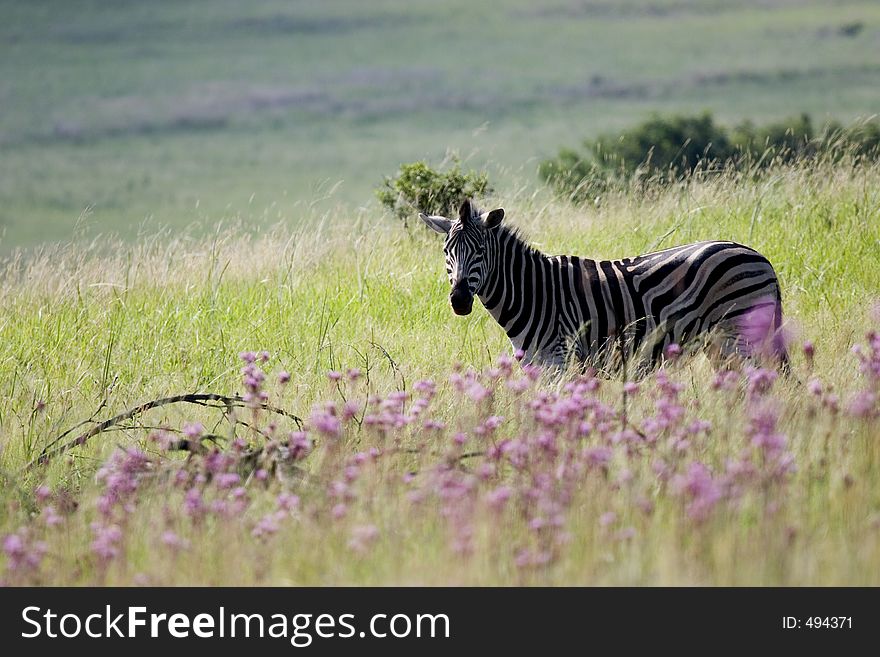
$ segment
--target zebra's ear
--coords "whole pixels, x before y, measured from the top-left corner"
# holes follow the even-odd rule
[[[443,234],[448,234],[452,223],[450,219],[437,215],[432,215],[430,216],[423,213],[419,213],[419,217],[432,229],[437,232]]]
[[[503,209],[499,208],[494,210],[493,210],[486,215],[484,219],[484,223],[486,228],[491,230],[497,228],[501,224],[505,214]]]
[[[466,223],[470,221],[473,216],[473,212],[472,205],[470,199],[465,199],[462,203],[459,210],[459,219],[462,223]]]

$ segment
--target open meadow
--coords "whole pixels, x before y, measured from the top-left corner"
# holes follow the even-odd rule
[[[880,5],[872,0],[821,1],[815,0],[546,0],[412,2],[399,0],[230,1],[162,0],[150,3],[43,0],[24,2],[0,0],[0,253],[49,241],[117,234],[129,239],[199,223],[207,233],[218,220],[266,226],[282,220],[296,224],[335,209],[337,204],[369,208],[373,188],[402,163],[425,159],[436,166],[451,149],[474,167],[487,166],[500,189],[515,191],[518,185],[535,186],[538,161],[588,137],[628,127],[654,113],[711,111],[721,122],[770,122],[807,111],[818,121],[830,116],[846,123],[878,113],[880,101]]]
[[[722,125],[774,122],[806,112],[816,121],[870,119],[880,108],[880,3],[868,0],[829,3],[807,0],[678,0],[446,2],[233,0],[130,2],[0,2],[0,585],[880,585],[880,162],[846,149],[787,162],[769,157],[760,170],[704,167],[667,181],[631,177],[576,206],[537,177],[539,161],[659,113],[711,113]],[[465,169],[485,169],[493,187],[479,205],[499,208],[541,251],[610,260],[701,240],[734,240],[767,256],[780,279],[792,375],[752,364],[721,370],[701,353],[669,358],[644,378],[569,371],[562,378],[517,362],[506,334],[478,302],[466,318],[452,314],[441,239],[412,217],[407,227],[377,202],[373,190],[407,162],[437,164],[458,153]]]
[[[483,309],[464,319],[449,310],[440,239],[420,228],[412,233],[364,213],[292,231],[284,226],[258,234],[228,230],[206,237],[161,237],[132,243],[47,247],[31,258],[7,264],[0,289],[0,361],[5,371],[0,390],[2,517],[7,583],[72,584],[880,584],[880,409],[877,398],[880,356],[876,302],[880,283],[880,167],[816,162],[782,168],[757,181],[732,174],[661,188],[627,190],[584,209],[530,195],[509,199],[507,215],[546,251],[616,257],[698,239],[723,237],[748,243],[769,256],[781,278],[795,377],[778,377],[774,370],[715,371],[703,355],[674,362],[635,384],[589,377],[553,379],[513,362],[505,335]],[[41,464],[37,458],[53,437],[84,419],[104,420],[146,401],[184,393],[243,394],[242,408],[174,404],[146,411]],[[255,408],[265,400],[304,421]]]

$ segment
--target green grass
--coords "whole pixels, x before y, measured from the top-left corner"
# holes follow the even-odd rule
[[[426,158],[437,164],[451,148],[476,165],[489,164],[502,189],[517,183],[535,187],[537,161],[588,136],[624,128],[655,111],[711,111],[723,122],[777,120],[806,110],[819,120],[829,115],[847,121],[876,112],[878,105],[880,7],[867,0],[840,3],[695,1],[551,3],[538,6],[528,0],[507,0],[484,7],[460,0],[439,3],[381,2],[211,2],[132,3],[64,2],[0,2],[0,223],[2,252],[51,240],[114,233],[132,239],[144,225],[148,234],[165,225],[178,230],[196,221],[206,226],[221,218],[262,225],[314,216],[303,209],[315,204],[324,212],[372,204],[372,188],[402,163]],[[848,37],[840,29],[856,22],[863,28]]]
[[[781,512],[765,516],[751,497],[742,513],[719,512],[706,525],[688,526],[676,501],[652,487],[653,475],[647,468],[633,473],[639,489],[620,495],[593,476],[586,476],[565,525],[572,538],[562,560],[549,567],[521,571],[500,545],[529,539],[522,519],[481,517],[476,553],[466,559],[451,553],[435,512],[410,508],[395,484],[408,469],[428,466],[427,455],[384,461],[365,478],[366,501],[342,524],[308,513],[265,545],[250,538],[247,528],[270,502],[275,489],[260,493],[242,521],[216,522],[197,530],[174,526],[193,543],[171,569],[158,537],[175,494],[150,488],[131,519],[124,557],[104,573],[87,559],[96,490],[94,471],[116,444],[141,444],[148,431],[136,427],[95,437],[90,444],[26,474],[21,470],[54,435],[99,411],[102,419],[145,400],[183,392],[240,390],[238,351],[268,348],[273,370],[288,369],[293,378],[274,401],[304,417],[314,403],[338,395],[324,375],[331,368],[362,367],[369,392],[385,394],[431,376],[442,385],[432,413],[452,423],[467,423],[474,412],[457,400],[445,379],[455,362],[482,369],[510,347],[502,331],[481,307],[466,319],[449,312],[440,240],[420,229],[409,235],[389,220],[343,210],[331,220],[304,209],[264,232],[232,227],[210,235],[144,237],[132,243],[97,241],[90,246],[59,245],[8,261],[0,281],[0,464],[7,484],[0,495],[0,535],[29,523],[35,485],[70,490],[82,506],[58,532],[49,534],[49,557],[39,583],[282,584],[880,584],[877,423],[818,412],[804,388],[792,380],[778,383],[776,393],[784,410],[781,423],[799,467]],[[846,400],[860,385],[850,348],[872,324],[869,312],[880,288],[880,167],[852,167],[847,162],[798,164],[757,181],[733,176],[690,181],[665,189],[630,190],[580,210],[533,193],[509,196],[504,203],[509,218],[544,250],[611,259],[699,239],[734,239],[766,253],[781,276],[786,313],[797,340],[811,338],[816,344],[815,374]],[[688,382],[687,408],[712,421],[715,429],[698,447],[702,459],[719,465],[743,448],[744,402],[709,391],[709,363],[699,358],[675,374]],[[368,554],[354,557],[346,545],[351,527],[368,521],[379,526],[381,538]],[[217,421],[207,410],[153,410],[143,424],[179,426],[186,420]],[[597,519],[610,508],[638,530],[631,542],[613,542]],[[503,430],[511,435],[528,425],[524,411],[508,398],[499,398],[499,413],[511,418]],[[374,444],[375,436],[366,430],[347,433],[344,454]],[[656,512],[643,518],[633,509],[637,491],[655,499]],[[619,405],[619,382],[608,382],[600,396],[610,404]],[[326,469],[327,454],[319,451],[304,464],[315,474]],[[811,376],[795,344],[794,359],[798,378]],[[633,402],[631,413],[649,413],[648,398]],[[411,436],[433,449],[429,437]]]
[[[880,286],[880,165],[818,161],[775,169],[761,178],[732,174],[620,191],[578,209],[553,198],[536,180],[537,162],[584,138],[628,127],[651,113],[712,111],[720,122],[776,120],[803,112],[847,122],[878,111],[880,9],[875,2],[701,1],[535,2],[325,2],[194,2],[0,2],[0,481],[0,537],[26,526],[49,550],[38,573],[0,575],[0,582],[45,584],[853,584],[880,585],[880,451],[876,420],[852,418],[845,410],[852,394],[864,386],[850,350],[877,321],[871,314]],[[378,209],[371,190],[403,162],[441,159],[456,150],[469,166],[487,166],[499,197],[491,200],[543,250],[606,259],[703,239],[736,239],[765,253],[780,275],[797,379],[816,377],[840,400],[840,414],[822,407],[796,379],[778,381],[773,392],[797,471],[781,491],[750,491],[738,509],[720,508],[703,524],[693,523],[645,459],[630,462],[618,449],[607,477],[584,474],[563,519],[569,541],[549,566],[518,568],[514,549],[537,541],[522,516],[476,504],[474,551],[467,557],[453,552],[437,500],[413,506],[401,478],[437,467],[451,438],[410,431],[397,436],[407,451],[381,459],[363,475],[348,517],[332,521],[323,478],[338,475],[339,460],[371,446],[388,447],[372,429],[347,430],[340,450],[325,442],[302,464],[319,485],[296,486],[304,512],[264,543],[249,533],[284,485],[246,483],[253,505],[239,517],[194,526],[181,515],[182,495],[158,475],[145,486],[126,525],[122,555],[103,570],[89,549],[100,487],[95,473],[117,445],[146,447],[150,426],[180,427],[191,420],[226,431],[216,412],[168,405],[29,471],[24,469],[56,435],[88,418],[104,419],[148,400],[184,392],[240,392],[240,350],[269,349],[271,372],[290,371],[288,386],[269,385],[275,403],[306,418],[315,403],[340,397],[326,370],[359,367],[365,372],[358,395],[389,394],[428,376],[440,384],[430,414],[466,430],[483,411],[457,397],[448,380],[456,362],[480,370],[511,349],[505,335],[481,307],[465,319],[450,313],[440,240],[420,229],[408,233]],[[711,421],[712,432],[695,440],[690,455],[716,470],[747,449],[748,400],[711,391],[711,364],[700,356],[673,369],[689,413]],[[43,528],[34,490],[41,483],[79,503],[58,528]],[[499,432],[508,438],[533,431],[527,410],[513,394],[498,394],[491,410],[507,417]],[[652,413],[650,377],[627,409],[636,422]],[[380,538],[364,553],[347,546],[353,531],[374,524]],[[598,398],[620,410],[621,381],[604,382]],[[160,540],[170,528],[191,544],[176,556]],[[804,338],[817,344],[812,372],[796,346]],[[508,469],[485,485],[517,483]],[[610,530],[599,519],[610,510],[619,517]],[[623,526],[635,530],[629,541],[614,538]],[[654,513],[637,511],[647,499]]]

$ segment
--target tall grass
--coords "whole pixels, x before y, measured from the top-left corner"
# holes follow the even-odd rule
[[[545,428],[534,413],[575,393],[556,380],[506,385],[524,374],[464,374],[491,369],[510,347],[502,331],[482,309],[462,320],[449,312],[440,243],[430,234],[404,232],[385,216],[296,217],[299,228],[254,232],[235,227],[208,238],[163,235],[130,245],[107,240],[15,254],[5,263],[0,285],[0,466],[5,483],[0,499],[0,532],[8,537],[6,582],[35,583],[546,584],[880,584],[877,420],[874,411],[852,414],[849,403],[870,387],[850,349],[872,325],[870,310],[880,287],[880,167],[817,162],[778,168],[762,180],[732,174],[618,192],[580,210],[538,194],[504,199],[509,218],[546,251],[611,259],[699,239],[734,239],[766,254],[780,273],[798,380],[779,380],[757,397],[747,391],[756,385],[746,375],[713,390],[716,374],[704,358],[670,365],[665,373],[683,388],[667,403],[683,408],[681,423],[668,426],[654,443],[670,450],[695,419],[709,423],[688,436],[680,457],[662,457],[651,448],[615,435],[627,428],[648,436],[664,394],[664,382],[653,376],[625,394],[621,381],[583,383],[591,407],[584,422],[606,413],[609,424],[580,439],[571,461],[586,468],[576,476],[556,474],[559,455],[575,449],[554,429],[558,454],[520,470],[511,457],[486,455],[505,440],[520,440],[533,459]],[[313,452],[287,467],[287,483],[245,467],[243,453],[271,445],[286,445],[294,423],[240,414],[239,448],[227,443],[231,426],[213,409],[159,409],[33,470],[23,469],[55,435],[86,418],[103,419],[145,400],[183,392],[246,392],[239,352],[268,350],[266,391],[274,403],[305,418]],[[196,453],[184,467],[186,485],[172,486],[182,458],[162,452],[160,436],[183,430],[218,434],[229,460],[216,472]],[[537,529],[525,479],[562,476],[552,530]],[[745,454],[755,467],[790,454],[793,466],[775,480],[762,468],[734,495],[725,476]],[[772,431],[785,436],[781,453],[765,453],[750,424],[767,403],[779,414]],[[431,397],[421,417],[385,431],[365,419],[382,408],[404,418],[421,397]],[[338,430],[321,430],[327,400],[341,417],[346,400],[360,403],[355,417]],[[136,489],[101,507],[117,468]],[[607,465],[591,469],[584,449],[610,449]],[[194,520],[192,488],[217,507]],[[475,401],[465,380],[493,390],[491,405]],[[711,496],[721,490],[704,518],[688,504]],[[361,371],[355,384],[326,374],[350,368]],[[816,351],[809,363],[797,346],[809,338]],[[237,486],[220,487],[218,474],[239,475]],[[347,494],[335,486],[353,466]],[[419,430],[426,416],[446,428]],[[115,455],[116,446],[146,450]],[[289,383],[276,383],[280,371],[290,372]]]

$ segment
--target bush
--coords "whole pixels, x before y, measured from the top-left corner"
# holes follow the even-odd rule
[[[633,179],[642,180],[649,178],[668,180],[680,179],[697,169],[723,165],[737,153],[726,131],[715,123],[711,115],[706,113],[696,116],[653,117],[641,124],[617,135],[604,135],[584,142],[584,153],[568,148],[562,149],[556,157],[546,160],[539,165],[539,176],[560,194],[577,203],[588,201],[619,183]]]
[[[818,156],[839,157],[845,153],[873,160],[880,159],[880,124],[874,120],[865,121],[846,128],[835,122],[827,122],[817,131],[807,114],[758,127],[748,121],[730,129],[716,124],[709,112],[696,116],[654,117],[618,135],[607,135],[584,142],[584,153],[565,147],[554,157],[539,164],[539,176],[560,195],[578,203],[592,199],[608,188],[626,181],[652,179],[662,183],[680,180],[696,172],[732,168],[759,173],[770,166]]]
[[[791,162],[803,157],[812,156],[827,146],[828,139],[817,139],[810,117],[806,114],[761,127],[756,127],[750,120],[743,123],[732,130],[732,139],[741,155],[754,162]],[[828,137],[840,131],[840,125],[828,123],[823,134]]]
[[[539,176],[562,195],[566,196],[573,202],[580,204],[596,197],[605,191],[611,182],[612,178],[602,171],[597,163],[591,159],[585,157],[572,149],[562,149],[556,158],[545,160],[539,164]]]
[[[396,177],[386,177],[382,186],[376,190],[377,197],[381,204],[408,226],[408,220],[418,212],[454,216],[463,198],[479,197],[493,192],[486,171],[462,171],[458,159],[454,158],[450,169],[445,172],[433,169],[424,161],[402,164]]]
[[[734,154],[726,130],[715,124],[709,112],[695,117],[677,116],[666,118],[656,116],[616,137],[608,136],[601,137],[588,145],[600,167],[605,171],[627,175],[670,175],[677,178],[693,171],[699,166],[712,162],[724,162]]]

